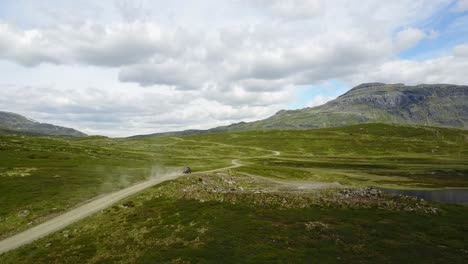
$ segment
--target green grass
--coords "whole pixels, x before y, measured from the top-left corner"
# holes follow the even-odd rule
[[[234,158],[245,165],[228,172],[235,177],[267,176],[274,179],[331,182],[354,186],[371,186],[422,189],[451,187],[468,188],[468,132],[464,130],[375,124],[363,124],[339,128],[293,131],[277,130],[225,133],[193,136],[128,139],[113,139],[102,137],[68,138],[53,138],[0,134],[0,238],[33,226],[99,195],[120,189],[147,178],[158,171],[177,169],[189,165],[195,172],[229,166]],[[0,263],[70,263],[87,261],[91,263],[146,263],[179,261],[202,262],[300,262],[350,262],[354,263],[403,262],[437,263],[445,259],[447,263],[464,263],[467,259],[468,246],[464,239],[468,235],[465,223],[468,216],[467,206],[439,205],[443,213],[432,215],[374,208],[346,206],[341,204],[281,207],[282,199],[298,206],[308,199],[288,194],[256,196],[226,187],[226,193],[219,193],[217,189],[208,189],[190,196],[185,193],[190,184],[180,179],[151,189],[129,199],[137,205],[130,208],[114,207],[67,228],[72,238],[64,238],[62,233],[54,234],[30,245],[0,257]],[[251,191],[268,189],[272,182],[247,181],[242,187]],[[311,222],[324,224],[327,228],[317,230],[304,227]],[[180,185],[177,190],[169,187],[176,183]],[[226,184],[214,173],[219,184]],[[272,151],[280,151],[282,155],[274,156]],[[25,210],[30,212],[26,216],[18,214]]]
[[[89,263],[293,263],[407,263],[465,263],[468,259],[468,245],[465,240],[468,233],[466,222],[468,207],[457,205],[439,205],[443,212],[434,215],[370,208],[358,208],[326,206],[314,206],[303,208],[280,208],[276,206],[252,205],[256,198],[242,199],[245,194],[224,194],[238,196],[237,202],[204,201],[169,197],[164,190],[169,185],[164,183],[161,187],[148,190],[130,199],[133,207],[124,208],[115,206],[51,236],[3,256],[3,263],[81,263],[85,260]]]
[[[181,167],[189,165],[196,171],[206,170],[229,166],[233,158],[241,156],[245,157],[262,155],[268,152],[247,148],[225,148],[213,143],[199,143],[171,138],[152,139],[148,140],[114,139],[99,137],[93,137],[80,139],[68,138],[52,138],[6,135],[0,135],[0,205],[0,238],[39,223],[50,217],[63,212],[85,201],[102,194],[117,190],[146,179],[156,173],[173,168],[182,171]],[[30,211],[28,215],[20,217],[19,213],[25,210]]]
[[[429,188],[468,187],[468,132],[461,130],[424,127],[411,127],[377,124],[367,124],[339,128],[293,131],[259,131],[206,135],[191,136],[190,139],[214,142],[243,146],[250,146],[281,151],[281,156],[249,160],[250,165],[236,169],[240,172],[280,178],[335,182],[351,185],[408,188]]]

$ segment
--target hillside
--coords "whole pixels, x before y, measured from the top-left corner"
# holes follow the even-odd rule
[[[5,133],[9,134],[14,133],[18,133],[34,135],[61,136],[70,136],[75,137],[86,136],[86,134],[71,128],[68,128],[45,123],[36,122],[25,117],[14,113],[0,111],[0,133]]]
[[[317,107],[288,111],[281,111],[269,118],[260,121],[237,126],[244,128],[310,128],[335,127],[360,123],[372,123],[377,122],[461,128],[468,129],[468,86],[447,85],[443,84],[408,86],[401,84],[368,83],[359,85],[336,99]]]
[[[149,136],[199,134],[217,132],[254,130],[263,129],[301,129],[314,128],[337,127],[361,123],[389,123],[459,128],[468,129],[468,86],[464,86],[444,84],[425,84],[413,86],[408,86],[401,84],[368,83],[357,86],[334,100],[320,106],[295,110],[282,110],[267,119],[248,123],[244,122],[215,128],[207,130],[189,130],[185,131],[154,134]]]
[[[55,233],[0,256],[0,263],[293,263],[408,263],[467,263],[468,209],[466,205],[438,203],[405,196],[393,196],[366,187],[416,189],[468,189],[468,130],[376,124],[362,124],[336,128],[301,130],[274,130],[222,133],[177,137],[161,137],[134,139],[116,139],[100,137],[66,138],[52,138],[10,135],[0,135],[0,238],[28,229],[90,201],[135,184],[180,172],[184,166],[190,166],[194,173],[148,188]]]

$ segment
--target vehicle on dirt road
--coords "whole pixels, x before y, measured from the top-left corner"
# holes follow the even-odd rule
[[[186,174],[191,174],[192,172],[191,168],[187,166],[187,167],[184,168],[183,173]]]

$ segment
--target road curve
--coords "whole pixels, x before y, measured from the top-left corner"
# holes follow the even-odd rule
[[[66,227],[71,224],[109,207],[115,203],[127,197],[137,193],[143,190],[168,180],[174,179],[183,175],[182,173],[178,175],[166,175],[148,180],[95,199],[83,205],[69,211],[61,215],[51,219],[43,223],[0,241],[0,254],[4,253],[30,243]],[[194,173],[192,174],[198,174],[214,172],[243,166],[236,160],[232,160],[232,165],[227,167],[206,171]]]
[[[180,174],[178,175],[167,175],[151,178],[148,180],[126,188],[97,198],[83,205],[69,211],[61,215],[51,219],[43,223],[0,241],[0,255],[6,252],[30,243],[62,229],[73,223],[104,209],[125,198],[153,186],[165,181],[177,178],[184,174]],[[210,173],[243,166],[238,159],[234,159],[231,166],[205,171],[193,173],[194,174]],[[246,147],[249,148],[272,152],[271,154],[262,156],[259,157],[277,156],[280,155],[280,151],[268,150],[255,147]],[[234,147],[240,147],[238,146],[230,145],[219,143],[214,143],[217,144]],[[177,139],[186,141],[185,139],[177,138]]]

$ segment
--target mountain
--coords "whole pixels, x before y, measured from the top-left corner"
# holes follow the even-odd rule
[[[468,129],[468,86],[444,84],[424,84],[413,86],[408,86],[401,84],[366,83],[357,86],[335,99],[321,106],[305,108],[297,110],[282,110],[267,119],[247,123],[243,122],[206,130],[192,130],[153,134],[149,136],[196,134],[218,132],[266,129],[304,129],[342,126],[361,123],[390,123],[459,128]]]
[[[282,110],[270,118],[250,123],[238,124],[234,129],[257,129],[280,128],[294,129],[332,127],[363,123],[375,123],[375,122],[447,127],[468,129],[468,86],[463,86],[442,84],[407,86],[399,84],[368,83],[359,85],[337,98],[323,105],[311,108],[306,108],[298,110]]]
[[[23,116],[13,113],[0,111],[0,133],[21,133],[35,135],[58,136],[66,136],[77,137],[86,136],[86,134],[71,128],[62,127],[44,123],[40,123],[29,119]]]

